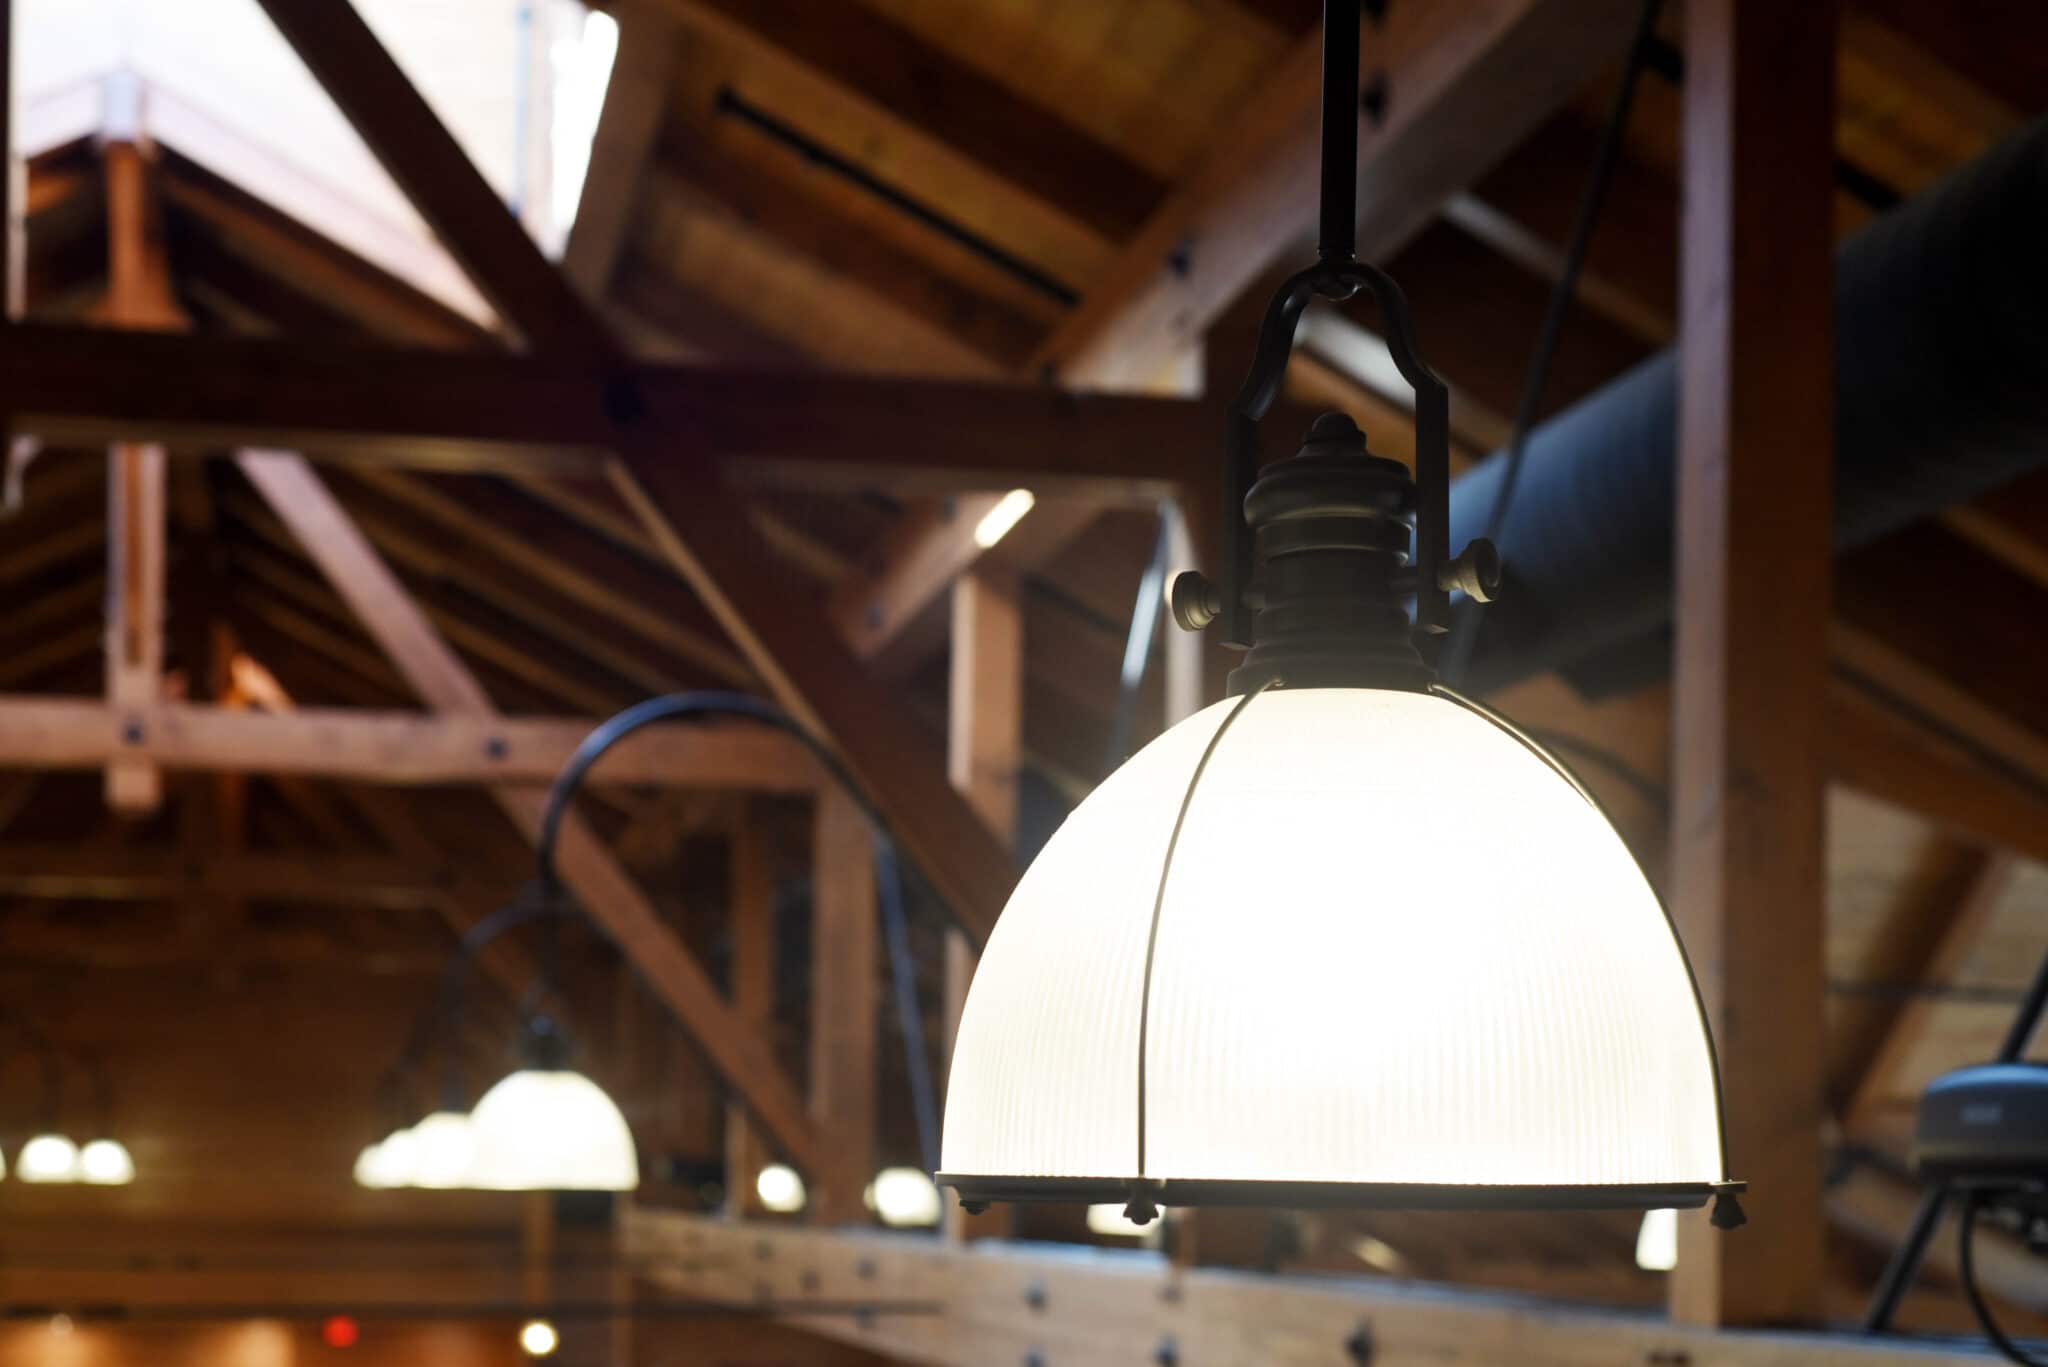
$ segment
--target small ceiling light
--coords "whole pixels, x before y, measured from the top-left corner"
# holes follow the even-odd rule
[[[633,1190],[639,1183],[637,1156],[631,1132],[614,1101],[588,1077],[567,1067],[568,1045],[548,1017],[536,1017],[527,1025],[526,1066],[502,1079],[482,1096],[471,1115],[475,1154],[470,1186],[503,1190]]]
[[[91,1140],[79,1152],[78,1163],[79,1179],[87,1184],[111,1186],[131,1184],[135,1176],[135,1167],[129,1151],[119,1140],[104,1137]]]
[[[1368,1266],[1384,1274],[1396,1276],[1406,1275],[1409,1269],[1408,1260],[1396,1249],[1384,1241],[1370,1234],[1361,1234],[1353,1242],[1352,1248],[1355,1255]]]
[[[1636,1264],[1643,1270],[1655,1272],[1670,1272],[1676,1268],[1678,1260],[1678,1210],[1670,1208],[1659,1208],[1645,1212],[1639,1229],[1635,1252]]]
[[[772,1213],[781,1214],[792,1214],[803,1210],[807,1200],[807,1193],[802,1177],[792,1168],[783,1164],[771,1164],[760,1170],[755,1181],[755,1193],[763,1208]]]
[[[1035,505],[1035,495],[1031,490],[1019,488],[1010,491],[984,513],[974,528],[973,539],[979,548],[986,550],[998,544]]]
[[[1173,614],[1185,630],[1218,622],[1225,644],[1246,653],[1222,701],[1157,737],[1080,804],[1022,877],[984,950],[959,1025],[945,1110],[940,1181],[972,1211],[996,1200],[1117,1201],[1141,1225],[1167,1206],[1479,1208],[1715,1207],[1716,1224],[1741,1222],[1725,1170],[1717,1064],[1698,989],[1669,916],[1592,794],[1522,730],[1439,682],[1432,664],[1454,589],[1481,603],[1499,587],[1499,560],[1484,540],[1449,555],[1449,390],[1421,359],[1400,288],[1354,255],[1359,5],[1325,0],[1322,241],[1319,262],[1283,283],[1265,315],[1253,368],[1228,415],[1220,582],[1184,573],[1171,586]],[[1415,392],[1415,469],[1371,453],[1349,417],[1324,415],[1295,456],[1260,467],[1257,425],[1280,392],[1298,321],[1311,299],[1345,300],[1372,294],[1396,365]]]
[[[79,1151],[72,1139],[56,1133],[44,1133],[31,1138],[24,1146],[15,1165],[20,1181],[39,1184],[68,1184],[79,1180]]]
[[[426,1116],[411,1131],[417,1143],[417,1156],[412,1185],[423,1188],[448,1189],[469,1186],[476,1153],[473,1121],[470,1116],[459,1111],[444,1109]]]
[[[520,1329],[518,1339],[522,1351],[530,1357],[540,1358],[553,1354],[559,1345],[559,1336],[553,1325],[546,1319],[535,1318],[527,1321]]]
[[[869,1185],[866,1193],[867,1205],[883,1223],[892,1227],[929,1227],[938,1224],[942,1211],[942,1204],[938,1189],[928,1174],[918,1168],[900,1167],[884,1168]]]

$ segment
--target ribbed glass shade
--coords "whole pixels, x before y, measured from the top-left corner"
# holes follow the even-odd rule
[[[1235,701],[1217,704],[1158,737],[1079,805],[1023,877],[984,951],[960,1023],[944,1118],[942,1179],[969,1196],[1092,1195],[1101,1179],[1167,1183],[1165,1198],[1205,1199],[1199,1184],[1312,1184],[1314,1200],[1464,1204],[1453,1188],[1484,1187],[1507,1204],[1698,1204],[1723,1174],[1712,1056],[1689,973],[1667,918],[1621,839],[1573,785],[1512,734],[1462,705],[1427,693],[1307,688],[1255,697],[1218,744],[1189,807],[1162,898],[1160,880],[1169,837],[1199,760]],[[1147,954],[1158,897],[1147,1011]]]
[[[616,1105],[593,1081],[572,1070],[521,1069],[498,1082],[480,1099],[471,1115],[475,1155],[469,1186],[513,1190],[632,1190],[638,1186],[637,1157],[631,1133]]]
[[[133,1159],[126,1147],[118,1140],[110,1138],[98,1138],[89,1142],[79,1151],[78,1168],[80,1180],[92,1185],[126,1185],[133,1182],[135,1175]]]
[[[475,1143],[472,1120],[466,1113],[444,1110],[429,1114],[413,1127],[412,1133],[417,1143],[417,1157],[412,1184],[422,1188],[445,1189],[469,1186],[475,1155]]]
[[[32,1138],[23,1146],[16,1167],[18,1179],[29,1183],[60,1184],[76,1182],[79,1177],[79,1150],[72,1139],[56,1133],[43,1133]]]

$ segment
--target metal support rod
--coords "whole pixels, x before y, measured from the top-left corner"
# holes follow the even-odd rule
[[[1947,1206],[1950,1192],[1939,1186],[1924,1194],[1912,1222],[1876,1288],[1863,1325],[1866,1332],[1880,1333],[1888,1331],[1900,1302],[1918,1271]],[[2019,1007],[1994,1062],[2011,1063],[2021,1059],[2048,1009],[2048,956],[2042,964]]]
[[[1322,154],[1319,256],[1323,261],[1349,261],[1355,256],[1357,143],[1360,108],[1360,0],[1324,0],[1321,149]]]

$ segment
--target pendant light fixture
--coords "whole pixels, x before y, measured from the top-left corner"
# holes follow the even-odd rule
[[[639,1179],[636,1151],[629,1127],[612,1098],[586,1076],[568,1067],[568,1046],[549,1018],[539,1015],[529,1020],[523,1049],[525,1064],[486,1091],[470,1116],[475,1155],[466,1186],[502,1190],[633,1190]]]
[[[1485,541],[1448,555],[1448,390],[1418,355],[1403,295],[1386,274],[1354,259],[1359,23],[1357,0],[1325,3],[1321,259],[1282,285],[1265,316],[1251,372],[1228,415],[1221,582],[1185,573],[1171,586],[1173,613],[1184,630],[1217,624],[1227,645],[1245,652],[1226,699],[1175,726],[1138,753],[1077,807],[1022,878],[986,946],[960,1021],[946,1101],[940,1181],[972,1211],[994,1201],[1116,1202],[1140,1224],[1169,1204],[1442,1208],[1714,1207],[1717,1225],[1741,1223],[1725,1165],[1716,1056],[1695,982],[1669,916],[1593,796],[1557,759],[1496,713],[1444,686],[1431,667],[1454,590],[1482,603],[1497,590],[1499,562]],[[1377,302],[1392,357],[1415,392],[1415,471],[1372,454],[1348,417],[1319,418],[1297,455],[1259,468],[1257,425],[1279,393],[1298,320],[1311,298],[1345,301],[1366,292]]]

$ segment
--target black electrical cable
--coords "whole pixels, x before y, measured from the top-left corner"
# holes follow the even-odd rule
[[[1530,434],[1534,425],[1564,325],[1576,297],[1578,282],[1621,149],[1636,90],[1657,44],[1656,25],[1663,0],[1643,0],[1627,64],[1607,117],[1593,166],[1576,211],[1562,267],[1549,298],[1514,419],[1503,475],[1486,524],[1485,539],[1498,545],[1515,493]],[[1480,604],[1468,598],[1460,604],[1439,659],[1438,674],[1455,685],[1463,680],[1480,628]]]
[[[563,818],[592,766],[612,747],[637,730],[659,722],[741,718],[779,729],[804,745],[862,811],[873,832],[878,854],[887,849],[876,865],[879,895],[906,1052],[919,1136],[927,1172],[936,1171],[938,1120],[916,991],[896,847],[885,818],[836,753],[796,719],[770,701],[738,692],[703,690],[668,694],[631,706],[602,723],[578,746],[549,790],[536,843],[537,866],[542,898],[551,903],[563,900],[555,863],[555,851]]]
[[[2048,1359],[2029,1355],[1997,1323],[1978,1283],[1975,1267],[1974,1250],[1976,1220],[1985,1197],[1980,1193],[1972,1193],[1963,1201],[1958,1230],[1958,1262],[1959,1280],[1965,1295],[1980,1325],[1993,1345],[2012,1362],[2025,1367],[2048,1367]]]

